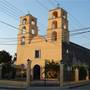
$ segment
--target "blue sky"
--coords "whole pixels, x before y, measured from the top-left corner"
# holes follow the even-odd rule
[[[10,24],[14,26],[18,27],[19,23],[19,17],[24,15],[28,13],[28,12],[30,13],[38,19],[38,21],[39,33],[43,35],[47,33],[46,32],[48,21],[48,10],[46,9],[47,8],[50,9],[52,9],[56,7],[57,6],[55,0],[39,0],[43,5],[43,6],[47,7],[45,8],[44,7],[40,6],[37,2],[38,0],[5,0],[12,4],[19,9],[20,9],[20,10],[14,10],[12,6],[8,6],[3,3],[5,3],[4,0],[0,0],[0,20]],[[64,8],[68,13],[69,29],[69,31],[74,30],[81,28],[88,27],[90,26],[90,0],[56,0],[60,3],[60,7]],[[1,23],[0,22],[0,50],[5,50],[11,53],[12,54],[14,54],[16,51],[17,45],[1,45],[2,44],[17,44],[17,38],[18,30],[15,29]],[[90,49],[90,33],[88,33],[84,34],[75,36],[71,36],[70,39],[70,41],[74,42],[85,47]],[[16,38],[14,39],[5,39],[6,38]],[[23,13],[19,11],[23,11]],[[3,37],[4,39],[2,39]]]

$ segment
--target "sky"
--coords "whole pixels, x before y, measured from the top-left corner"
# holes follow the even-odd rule
[[[60,7],[65,9],[68,13],[69,29],[69,31],[73,31],[71,30],[77,31],[75,30],[87,27],[90,27],[90,0],[0,0],[0,32],[0,51],[3,50],[10,52],[13,56],[15,52],[16,54],[17,48],[17,35],[19,30],[11,27],[11,26],[1,23],[2,21],[11,25],[18,28],[19,26],[19,18],[20,16],[24,16],[28,13],[29,13],[36,17],[38,21],[39,34],[43,35],[47,34],[46,33],[48,22],[48,11],[52,9],[57,7],[57,2],[58,2]],[[78,44],[82,46],[90,49],[90,32],[83,34],[74,36],[70,36],[70,41],[71,41]]]

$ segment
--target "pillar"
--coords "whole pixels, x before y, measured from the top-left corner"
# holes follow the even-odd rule
[[[87,70],[86,80],[89,80],[89,70],[87,68],[86,72]]]
[[[77,67],[75,70],[75,82],[78,82],[79,80],[79,69]]]
[[[63,84],[63,65],[60,61],[60,88]]]
[[[31,76],[30,78],[31,74],[31,60],[28,59],[27,62],[27,76],[26,74],[27,78],[26,79],[27,87],[29,87],[31,83]]]

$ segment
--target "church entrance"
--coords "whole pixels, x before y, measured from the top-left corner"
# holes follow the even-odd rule
[[[39,65],[35,65],[33,69],[33,79],[36,80],[40,80],[40,66]]]

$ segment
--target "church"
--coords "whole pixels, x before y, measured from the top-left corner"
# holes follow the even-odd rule
[[[17,54],[17,60],[16,64],[18,65],[22,65],[22,64],[26,66],[27,64],[27,60],[30,59],[31,61],[31,74],[33,79],[37,78],[39,79],[43,79],[45,76],[43,72],[44,72],[45,68],[45,64],[46,60],[51,61],[53,60],[58,63],[63,60],[65,63],[69,63],[69,61],[72,65],[73,61],[74,63],[78,60],[75,58],[73,60],[73,57],[77,56],[74,52],[73,54],[71,53],[78,50],[78,52],[81,51],[79,54],[81,55],[82,51],[82,48],[84,48],[82,52],[87,51],[87,55],[88,54],[90,53],[90,50],[70,42],[69,40],[69,36],[68,23],[67,12],[62,8],[58,7],[51,10],[49,10],[48,17],[48,21],[47,34],[46,32],[45,36],[39,35],[38,30],[37,22],[37,18],[36,18],[30,14],[24,15],[26,16],[21,16],[20,19],[19,29],[18,36]],[[68,53],[69,51],[70,49],[70,52],[68,56],[69,59],[67,61],[67,55],[65,55],[66,51]],[[38,73],[38,77],[34,77],[37,75]],[[72,60],[72,63],[71,62],[70,60]],[[74,50],[73,48],[74,46]],[[85,52],[84,54],[86,54]]]

